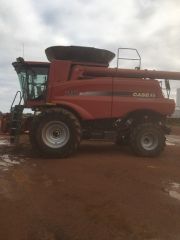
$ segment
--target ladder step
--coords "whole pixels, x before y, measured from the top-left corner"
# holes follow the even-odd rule
[[[24,106],[22,105],[15,105],[15,106],[11,108],[11,119],[10,136],[10,142],[12,143],[16,143],[14,144],[18,143],[19,136],[21,132],[22,115],[23,114]]]

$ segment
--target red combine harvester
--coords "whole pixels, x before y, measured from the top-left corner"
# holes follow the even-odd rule
[[[174,100],[164,97],[159,81],[156,79],[165,79],[167,90],[169,90],[168,79],[180,80],[180,73],[176,72],[150,71],[149,70],[131,69],[109,68],[109,63],[116,55],[109,51],[95,48],[71,46],[69,47],[58,46],[48,48],[45,50],[49,62],[42,62],[26,61],[22,58],[18,58],[13,64],[19,78],[21,89],[16,95],[20,94],[20,99],[19,104],[14,106],[14,100],[11,109],[9,131],[11,138],[11,142],[16,143],[22,127],[22,114],[24,108],[29,108],[33,110],[34,114],[29,128],[30,142],[34,148],[45,155],[63,157],[67,156],[75,152],[78,148],[82,139],[106,139],[114,141],[118,144],[123,143],[129,144],[137,155],[150,157],[158,155],[164,149],[165,143],[165,134],[169,134],[169,129],[165,126],[166,117],[170,115],[174,112],[175,106]],[[22,99],[25,104],[20,104]]]

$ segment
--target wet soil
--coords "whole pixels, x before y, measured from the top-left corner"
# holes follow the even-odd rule
[[[163,153],[158,158],[143,158],[135,157],[127,147],[118,147],[111,143],[98,141],[96,142],[84,142],[76,155],[67,159],[47,159],[39,158],[31,149],[25,138],[21,141],[25,143],[15,150],[6,144],[6,138],[0,139],[4,142],[0,146],[0,239],[5,240],[99,240],[119,240],[123,239],[130,240],[167,240],[180,240],[180,199],[173,197],[179,193],[180,175],[180,136],[177,136],[177,132],[174,130],[168,141],[169,143]]]

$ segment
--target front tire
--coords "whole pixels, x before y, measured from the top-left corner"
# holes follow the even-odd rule
[[[43,112],[39,115],[33,120],[31,129],[30,134],[30,141],[34,149],[46,156],[59,157],[66,157],[74,153],[77,149],[80,143],[81,137],[81,127],[78,119],[70,112],[64,109],[51,109]]]
[[[132,129],[130,136],[130,142],[132,150],[139,156],[150,157],[154,157],[159,155],[163,150],[165,146],[165,140],[166,140],[164,132],[160,126],[158,124],[154,123],[144,123],[136,126]]]

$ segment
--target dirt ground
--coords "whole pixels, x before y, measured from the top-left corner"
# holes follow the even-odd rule
[[[143,239],[152,240],[180,240],[180,129],[174,128],[172,134],[168,139],[166,149],[159,157],[150,159],[135,157],[127,147],[118,147],[111,143],[97,142],[84,142],[81,146],[79,152],[74,156],[67,159],[47,159],[37,158],[30,149],[28,145],[23,146],[15,151],[7,145],[6,137],[1,137],[0,152],[0,240],[122,240],[139,240]]]

